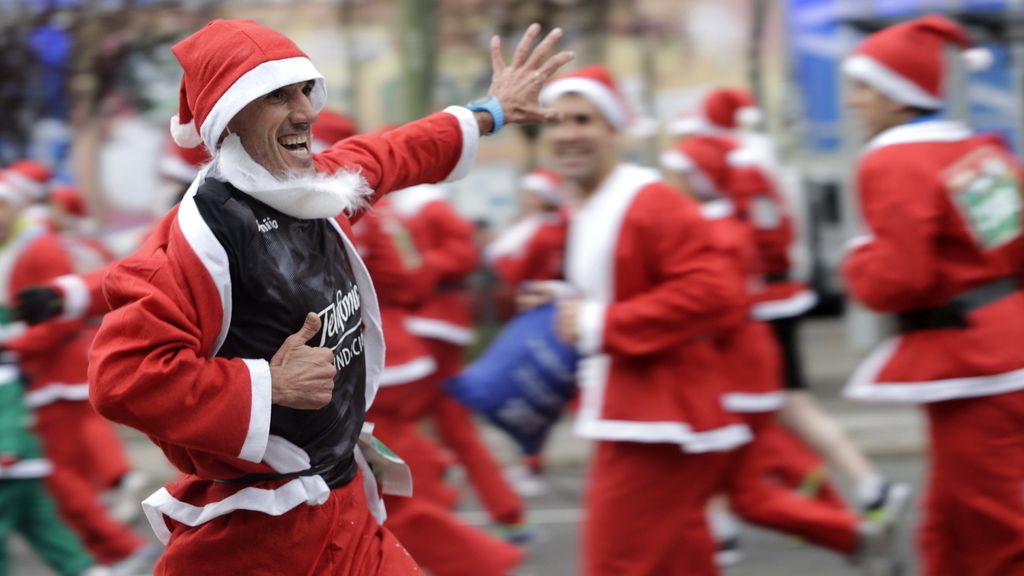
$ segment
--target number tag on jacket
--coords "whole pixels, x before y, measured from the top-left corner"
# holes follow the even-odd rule
[[[953,202],[978,245],[987,250],[997,248],[1020,236],[1022,229],[1022,195],[1020,183],[1015,168],[997,148],[986,146],[975,151],[944,171],[944,180]]]

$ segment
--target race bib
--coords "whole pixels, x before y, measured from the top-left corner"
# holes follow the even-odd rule
[[[944,181],[953,203],[978,245],[986,250],[997,248],[1020,236],[1022,225],[1022,194],[1018,176],[1013,166],[996,147],[986,146],[968,155],[943,172]]]

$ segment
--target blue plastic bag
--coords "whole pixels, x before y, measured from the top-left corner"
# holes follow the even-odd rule
[[[559,418],[566,404],[575,395],[575,372],[579,356],[575,349],[559,340],[554,331],[555,306],[548,304],[525,312],[513,318],[481,355],[460,374],[446,381],[445,386],[448,392],[461,403],[482,414],[491,422],[509,434],[528,456],[540,452],[551,428]]]

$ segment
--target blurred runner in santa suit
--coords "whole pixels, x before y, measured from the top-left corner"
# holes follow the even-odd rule
[[[782,190],[783,181],[772,142],[766,134],[757,129],[763,114],[749,91],[736,88],[719,88],[707,94],[696,111],[681,116],[669,125],[669,131],[685,139],[692,137],[717,140],[732,148],[727,158],[731,175],[728,191],[740,218],[752,228],[765,279],[759,285],[752,310],[754,319],[770,322],[781,347],[785,400],[779,412],[779,419],[802,440],[812,447],[853,484],[856,500],[863,511],[879,516],[904,508],[910,493],[909,487],[891,482],[882,476],[832,417],[820,407],[811,392],[803,371],[798,334],[800,318],[817,304],[817,295],[806,284],[791,277],[790,249],[796,240],[796,230]],[[772,443],[780,441],[794,449],[788,457],[792,463],[802,459],[813,465],[806,452],[784,434],[771,433]],[[821,469],[810,481],[824,473]]]
[[[851,242],[842,270],[850,295],[871,309],[894,316],[899,334],[883,343],[852,376],[846,394],[863,400],[920,403],[929,420],[931,466],[924,521],[918,540],[928,576],[974,576],[1024,573],[1024,330],[1024,297],[1019,286],[1023,258],[1021,165],[997,137],[973,135],[963,123],[940,119],[946,81],[944,58],[950,46],[963,50],[969,66],[985,65],[992,55],[975,47],[960,25],[935,15],[892,26],[869,36],[843,64],[843,71],[854,81],[847,103],[858,112],[869,139],[858,161],[856,188],[867,233]]]
[[[446,190],[439,186],[424,185],[398,191],[391,196],[394,209],[408,228],[422,259],[423,276],[431,282],[431,293],[406,320],[408,331],[424,340],[437,365],[436,379],[432,384],[437,390],[431,408],[432,420],[444,445],[452,450],[467,474],[470,483],[498,529],[510,540],[525,540],[531,537],[530,527],[524,523],[524,503],[505,478],[500,467],[483,440],[470,411],[441,389],[440,383],[462,371],[466,348],[473,340],[471,301],[466,281],[477,268],[478,257],[473,224],[457,213],[446,197]]]
[[[171,127],[179,146],[205,144],[213,159],[139,249],[108,273],[103,290],[113,309],[104,319],[90,355],[90,398],[103,415],[146,432],[186,476],[164,487],[143,503],[152,526],[167,548],[156,568],[156,574],[418,574],[417,566],[390,532],[379,525],[384,516],[377,489],[394,490],[403,467],[362,429],[385,363],[378,302],[365,269],[349,238],[350,222],[386,192],[418,184],[462,177],[470,168],[481,136],[512,122],[540,122],[558,117],[537,104],[537,95],[544,81],[573,56],[565,51],[548,57],[562,33],[556,29],[537,45],[539,25],[529,27],[508,65],[495,38],[490,45],[494,71],[488,99],[466,107],[452,107],[387,133],[348,138],[320,154],[311,154],[311,127],[327,96],[322,77],[292,40],[255,22],[216,20],[172,48],[184,69],[179,112]],[[375,480],[368,461],[382,474]]]
[[[869,570],[868,574],[891,574],[891,568],[902,561],[894,541],[897,531],[894,525],[902,515],[892,514],[877,518],[869,516],[863,519],[846,507],[842,500],[815,499],[798,492],[798,485],[781,483],[777,473],[778,467],[800,470],[801,462],[793,459],[794,453],[774,454],[780,447],[771,432],[779,426],[774,416],[786,399],[782,391],[781,357],[778,345],[767,323],[755,320],[749,312],[754,306],[764,270],[757,252],[754,232],[740,216],[729,191],[731,170],[726,159],[733,145],[721,138],[689,137],[661,155],[661,163],[670,182],[678,182],[701,202],[701,211],[716,233],[716,244],[732,257],[734,269],[747,281],[748,307],[735,326],[714,336],[720,368],[729,378],[729,391],[722,397],[725,408],[741,416],[754,433],[754,441],[737,450],[730,466],[725,493],[733,510],[746,521],[787,533],[842,554]],[[724,509],[713,506],[709,511],[713,531],[718,539],[726,521]],[[720,538],[718,559],[720,564],[739,553],[738,547],[723,547]]]
[[[569,230],[566,254],[567,288],[560,294],[550,284],[536,283],[521,298],[524,307],[557,298],[557,331],[584,355],[577,372],[582,396],[575,432],[598,441],[586,498],[587,518],[583,536],[583,573],[590,575],[717,575],[715,549],[703,515],[708,500],[722,485],[730,451],[751,439],[748,428],[721,406],[725,385],[709,334],[740,312],[744,296],[740,276],[730,272],[728,258],[713,248],[710,227],[702,220],[697,203],[661,181],[657,171],[622,162],[618,138],[630,123],[630,113],[607,68],[592,65],[546,85],[540,99],[562,114],[562,120],[544,131],[556,166],[578,199]]]

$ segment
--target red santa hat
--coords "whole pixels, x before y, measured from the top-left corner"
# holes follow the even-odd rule
[[[3,173],[3,180],[8,188],[4,192],[9,199],[18,201],[23,203],[40,201],[46,197],[53,174],[49,167],[42,163],[34,160],[20,160],[10,165]]]
[[[968,68],[978,70],[986,68],[991,64],[992,56],[988,50],[976,47],[964,29],[958,24],[942,16],[930,15],[892,26],[867,37],[850,57],[844,59],[843,73],[871,86],[893,100],[910,106],[927,109],[941,109],[943,102],[944,68],[945,49],[949,43],[962,49]]]
[[[669,133],[674,135],[683,136],[698,134],[721,134],[741,128],[754,128],[762,122],[763,115],[755,99],[747,90],[736,88],[721,88],[709,92],[703,99],[697,111],[683,113],[671,122],[668,127]]]
[[[312,127],[313,138],[312,147],[312,152],[321,152],[336,143],[357,134],[358,128],[354,119],[333,110],[326,108],[321,110]]]
[[[190,183],[194,180],[202,166],[210,161],[211,157],[205,146],[201,144],[191,148],[184,148],[177,145],[172,139],[167,142],[164,152],[159,161],[159,169],[162,176],[184,183]]]
[[[606,67],[599,65],[591,65],[569,74],[564,75],[550,82],[541,91],[539,97],[541,105],[547,106],[563,95],[572,93],[581,95],[596,106],[615,129],[621,131],[629,127],[632,121],[630,111],[611,73]]]
[[[249,20],[215,20],[172,47],[172,51],[184,70],[179,97],[179,113],[171,120],[171,133],[176,143],[185,148],[193,148],[204,143],[209,150],[216,150],[221,136],[231,119],[250,102],[279,88],[293,84],[313,80],[315,84],[309,99],[318,113],[326,101],[326,91],[323,77],[316,69],[305,53],[284,35]]]
[[[551,170],[542,168],[538,168],[531,171],[522,177],[520,184],[521,188],[526,191],[538,195],[550,204],[560,205],[565,201],[561,192],[562,182],[562,178],[560,174]]]
[[[74,217],[83,218],[88,217],[88,210],[82,194],[76,187],[69,185],[61,185],[53,188],[50,195],[51,202],[59,206],[64,213]]]
[[[708,199],[721,196],[725,191],[730,179],[730,167],[726,158],[734,145],[720,138],[700,137],[691,137],[681,141],[661,155],[660,162],[663,168],[669,171],[687,175],[697,195],[704,199]]]

